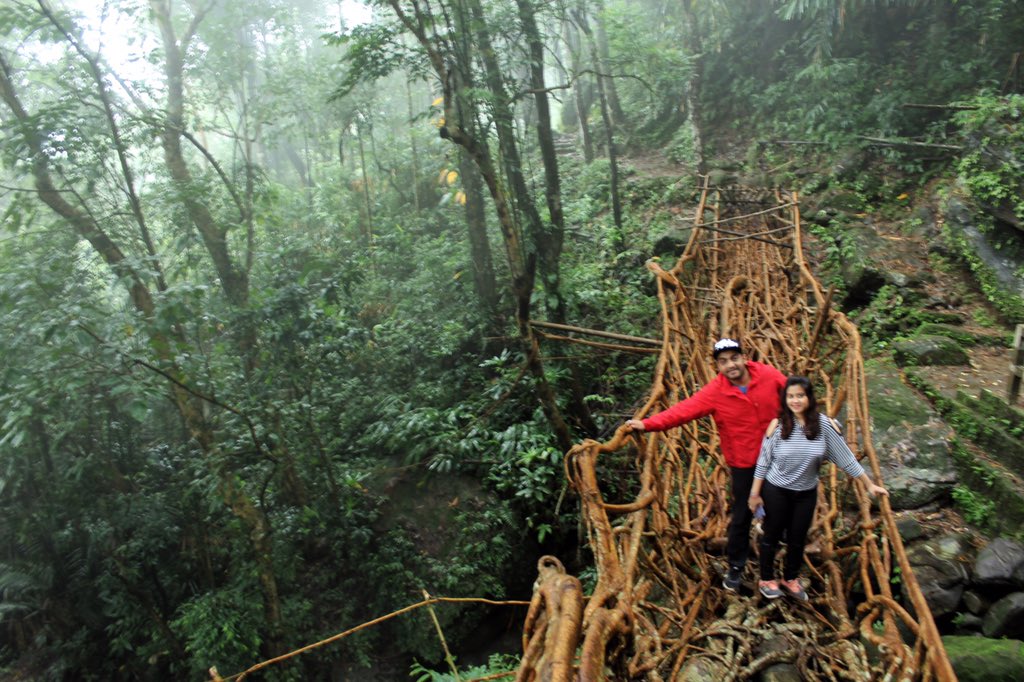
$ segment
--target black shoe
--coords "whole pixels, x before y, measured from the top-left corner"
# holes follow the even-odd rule
[[[728,590],[733,591],[737,591],[741,585],[742,568],[734,567],[730,567],[725,576],[723,582],[723,587]]]

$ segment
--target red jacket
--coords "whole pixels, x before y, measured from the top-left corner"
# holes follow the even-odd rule
[[[642,420],[646,431],[663,431],[711,414],[718,429],[722,452],[729,467],[748,468],[756,466],[763,436],[770,421],[778,416],[780,405],[780,392],[787,378],[772,366],[748,360],[746,367],[751,377],[745,395],[724,376],[720,374],[690,397],[657,414]]]

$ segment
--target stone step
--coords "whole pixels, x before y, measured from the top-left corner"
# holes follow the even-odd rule
[[[952,453],[956,468],[960,478],[960,485],[969,489],[971,493],[991,502],[990,510],[983,519],[967,519],[998,532],[1018,533],[1024,521],[1024,482],[1000,463],[992,459],[979,447],[956,438],[952,444]],[[960,500],[960,505],[966,517],[968,514],[964,502]]]
[[[979,499],[975,511],[986,518],[971,519],[974,523],[1016,534],[1024,521],[1024,456],[1021,456],[1022,440],[995,426],[999,420],[989,416],[993,411],[1001,413],[998,397],[985,390],[978,400],[959,391],[955,399],[946,396],[909,368],[903,371],[909,383],[923,393],[958,435],[951,444],[952,454],[961,485]],[[971,510],[969,501],[957,500],[966,517]]]
[[[930,365],[965,365],[969,364],[969,358],[961,345],[949,336],[929,334],[918,334],[911,338],[892,342],[893,357],[899,367],[908,367]]]
[[[978,399],[981,408],[985,414],[1003,423],[1004,427],[1010,434],[1020,438],[1024,438],[1024,411],[1010,405],[1002,398],[991,391],[983,389]]]
[[[998,347],[1005,347],[1011,344],[1012,336],[1007,334],[987,334],[968,331],[954,324],[926,321],[921,323],[913,333],[913,336],[944,336],[952,339],[962,346],[967,347],[979,345]]]
[[[1024,440],[1021,436],[1021,432],[1024,428],[1016,411],[991,398],[979,399],[958,391],[952,406],[948,408],[950,414],[946,417],[952,420],[951,425],[962,435],[987,448],[991,456],[1019,474],[1024,475]]]

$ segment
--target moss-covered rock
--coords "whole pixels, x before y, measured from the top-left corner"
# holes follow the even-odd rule
[[[1010,344],[1010,339],[1008,335],[990,334],[982,334],[967,331],[960,327],[948,324],[929,322],[923,322],[914,333],[914,337],[927,336],[944,336],[956,341],[959,345],[967,347],[979,345],[994,346],[1006,346]]]
[[[979,395],[979,406],[983,413],[1002,422],[1010,435],[1024,438],[1024,412],[1007,404],[1003,398],[984,388]]]
[[[1024,637],[1024,592],[1015,592],[1004,597],[995,602],[984,616],[983,627],[983,632],[986,636],[995,637],[1008,637],[1015,638]]]
[[[990,219],[974,214],[973,209],[953,195],[941,206],[944,217],[942,232],[943,240],[951,251],[969,267],[986,297],[997,309],[1006,322],[1012,324],[1024,322],[1024,277],[1020,273],[1021,263],[1019,250],[1016,258],[1009,258],[1005,249],[996,248],[994,243],[1006,238],[996,236],[993,229],[980,229],[979,225],[991,223]]]
[[[985,448],[990,456],[1017,474],[1024,476],[1024,441],[1021,437],[1024,432],[1024,427],[1016,410],[987,398],[983,401],[974,398],[958,390],[956,399],[948,409],[950,421],[959,432]]]
[[[1024,642],[1016,640],[999,640],[968,636],[945,636],[941,639],[958,678],[962,682],[1018,682],[1024,679]]]
[[[907,549],[907,555],[922,593],[933,615],[938,618],[956,612],[969,577],[971,544],[969,536],[957,534],[941,536],[913,544]],[[906,598],[906,582],[901,584]]]
[[[924,322],[928,322],[946,325],[963,325],[965,321],[964,317],[961,313],[933,310],[921,310],[916,312],[916,318]]]
[[[894,359],[901,366],[950,365],[965,365],[969,363],[969,359],[963,347],[953,339],[946,336],[932,335],[920,335],[906,340],[897,341],[892,344]]]
[[[969,491],[971,496],[979,496],[1000,513],[985,515],[984,521],[974,520],[992,530],[1017,534],[1024,523],[1024,492],[1002,465],[981,458],[958,438],[954,437],[949,442],[950,450],[962,489]],[[995,395],[983,390],[983,400],[977,402],[977,408],[943,396],[920,376],[908,368],[904,373],[910,383],[927,396],[960,437],[980,443],[985,432],[991,429],[994,419],[987,416],[986,403],[999,400]],[[1011,468],[1013,464],[1006,462],[1006,455],[1009,450],[1001,452],[996,450],[989,453],[994,459]],[[1018,434],[1011,423],[1010,433]]]
[[[889,360],[873,359],[865,364],[866,377],[870,392],[870,401],[872,440],[879,458],[884,482],[890,494],[890,502],[895,509],[914,509],[935,500],[948,497],[958,479],[949,446],[950,432],[927,402],[920,398],[900,380],[899,369]]]
[[[894,426],[922,426],[935,419],[937,414],[927,401],[923,400],[908,386],[901,379],[900,370],[891,360],[884,358],[873,358],[865,362],[864,368],[868,389],[873,432],[885,431]]]
[[[653,251],[654,255],[659,255],[663,256],[668,255],[675,257],[679,256],[685,248],[691,236],[692,227],[685,228],[677,227],[672,227],[657,235],[654,239]]]

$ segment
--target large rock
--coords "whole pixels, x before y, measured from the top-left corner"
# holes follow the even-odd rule
[[[933,616],[938,618],[957,612],[965,587],[962,581],[958,582],[931,566],[914,567],[914,574],[918,582],[922,594]],[[909,601],[909,596],[904,591],[904,599]]]
[[[1003,242],[1013,242],[1020,239],[1019,231],[1008,227],[1000,229],[998,223],[983,230],[978,227],[979,222],[971,209],[958,198],[951,196],[942,208],[946,228],[955,234],[962,236],[970,245],[972,251],[1004,289],[1020,297],[1024,297],[1024,277],[1020,274],[1024,265],[1024,256],[1021,249],[1004,248]]]
[[[994,603],[984,617],[982,633],[989,637],[1004,637],[1018,639],[1024,637],[1024,592],[1017,592],[1006,596]]]
[[[690,656],[680,670],[676,678],[676,682],[717,682],[727,675],[729,671],[723,663],[715,659],[696,656]]]
[[[913,568],[916,579],[933,615],[939,617],[956,612],[968,578],[968,566],[963,557],[970,553],[971,546],[967,537],[960,535],[945,535],[915,544],[907,550],[908,558]]]
[[[872,440],[882,468],[883,481],[890,494],[890,502],[894,509],[914,509],[936,500],[947,498],[958,480],[949,444],[951,433],[932,408],[900,380],[898,368],[889,360],[875,359],[865,363],[866,378],[870,393],[870,404]]]
[[[927,334],[923,334],[910,339],[893,342],[892,347],[896,363],[901,366],[964,365],[969,363],[968,355],[962,346],[953,339],[947,336]]]
[[[886,271],[879,266],[887,249],[887,245],[880,239],[876,231],[868,224],[857,222],[850,222],[835,238],[838,247],[843,251],[843,257],[840,262],[839,273],[843,281],[843,305],[848,308],[855,308],[867,304],[879,289],[887,283]],[[856,247],[844,249],[843,240],[851,242]]]
[[[980,551],[974,565],[973,579],[976,584],[986,585],[995,584],[1012,584],[1016,573],[1019,573],[1024,565],[1024,545],[1011,539],[999,537],[993,540]]]
[[[1024,679],[1024,642],[1013,640],[999,640],[970,636],[943,636],[942,642],[956,674],[960,682],[1018,682]]]
[[[691,227],[672,227],[655,237],[653,251],[654,255],[671,255],[676,258],[683,252],[690,238],[692,231]]]

